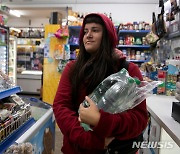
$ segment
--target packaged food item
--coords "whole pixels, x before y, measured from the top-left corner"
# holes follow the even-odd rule
[[[165,92],[166,88],[165,90],[166,86],[165,84],[166,82],[166,71],[162,70],[158,70],[158,81],[162,81],[162,85],[161,83],[157,88],[157,94],[165,94],[166,90]]]

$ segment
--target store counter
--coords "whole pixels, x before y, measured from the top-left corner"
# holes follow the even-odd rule
[[[171,117],[172,109],[172,102],[174,101],[178,102],[177,101],[174,96],[155,95],[152,95],[146,99],[148,111],[152,114],[151,115],[156,121],[170,136],[176,143],[179,147],[180,145],[180,124]]]
[[[170,152],[174,154],[179,153],[180,149],[180,123],[179,123],[171,116],[172,112],[172,102],[178,102],[175,98],[174,96],[156,95],[151,95],[146,99],[147,107],[148,110],[151,115],[150,138],[149,141],[153,141],[151,142],[157,141],[157,143],[161,143],[161,146],[164,148],[148,148],[149,152],[144,152],[149,154],[154,153],[161,154],[165,154]],[[167,145],[169,144],[169,147]],[[171,146],[172,144],[172,147],[170,147]]]

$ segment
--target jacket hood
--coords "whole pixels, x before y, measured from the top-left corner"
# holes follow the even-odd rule
[[[84,21],[85,21],[87,17],[95,15],[95,16],[99,16],[103,21],[105,25],[105,28],[106,26],[108,32],[109,38],[113,46],[113,47],[117,47],[116,46],[118,42],[118,39],[116,31],[114,26],[112,22],[106,15],[97,13],[93,13],[86,15],[83,21],[82,27],[80,31],[79,43],[80,42],[81,44],[83,40],[84,26],[85,26]]]

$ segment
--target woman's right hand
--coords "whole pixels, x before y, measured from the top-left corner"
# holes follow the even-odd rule
[[[105,140],[105,144],[104,148],[107,149],[108,145],[112,142],[113,139],[114,141],[115,137],[106,137]]]
[[[80,103],[79,112],[79,116],[78,120],[81,122],[88,124],[92,126],[96,126],[98,124],[100,117],[100,113],[98,108],[94,102],[87,96],[85,98],[88,103],[89,103],[89,107],[85,107],[81,104]]]

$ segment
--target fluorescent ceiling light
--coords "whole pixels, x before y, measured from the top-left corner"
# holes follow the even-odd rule
[[[17,16],[15,17],[20,17],[22,15],[18,12],[20,11],[12,10],[11,10],[8,12],[12,15]]]

